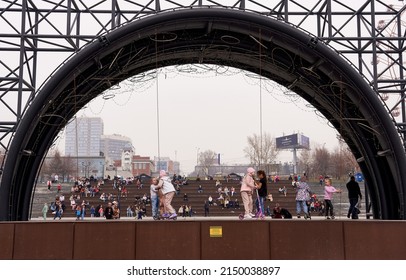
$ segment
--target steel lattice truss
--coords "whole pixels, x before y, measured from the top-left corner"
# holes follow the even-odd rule
[[[303,1],[281,0],[252,1],[248,0],[213,1],[207,0],[182,1],[160,0],[66,0],[54,1],[46,0],[1,0],[0,6],[0,147],[6,152],[11,139],[22,117],[41,86],[66,59],[90,42],[128,22],[134,21],[140,18],[175,9],[197,9],[203,6],[218,6],[261,13],[293,25],[314,36],[335,50],[353,65],[382,99],[383,104],[392,116],[402,139],[406,139],[405,89],[405,46],[406,32],[405,13],[406,7],[402,1],[394,1],[394,6],[378,0],[362,1],[307,0],[305,5]]]

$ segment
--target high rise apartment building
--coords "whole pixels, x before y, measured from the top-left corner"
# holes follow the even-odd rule
[[[101,146],[101,150],[106,158],[113,161],[116,160],[121,160],[123,151],[128,150],[128,149],[133,150],[132,142],[130,138],[128,137],[116,134],[112,134],[114,135],[102,135],[100,139]]]
[[[100,156],[101,148],[101,136],[103,133],[104,128],[102,119],[97,117],[81,117],[77,118],[68,124],[65,131],[65,155],[74,157],[93,156]]]

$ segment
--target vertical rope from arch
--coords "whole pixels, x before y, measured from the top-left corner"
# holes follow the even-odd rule
[[[263,121],[262,102],[262,44],[260,43],[259,46],[259,114],[260,134],[260,149],[259,164],[258,168],[261,168],[261,161],[263,158]],[[259,30],[259,42],[260,42],[262,37],[261,34],[261,30]]]
[[[155,57],[156,81],[156,114],[157,134],[157,143],[158,163],[158,167],[160,166],[160,162],[161,158],[160,153],[160,123],[159,104],[159,90],[158,63],[158,40],[155,40]]]
[[[76,113],[74,117],[75,117],[75,141],[76,159],[76,177],[75,181],[78,180],[79,174],[79,166],[78,145],[78,131],[77,112],[77,97],[76,86],[77,88],[76,79],[76,74],[74,74],[73,84],[74,96],[74,110]]]

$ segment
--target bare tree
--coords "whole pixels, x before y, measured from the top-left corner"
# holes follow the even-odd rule
[[[350,149],[347,144],[345,144],[343,149],[342,150],[344,160],[347,162],[347,168],[349,168],[349,171],[355,174],[355,173],[360,171],[360,168],[358,163],[354,155]]]
[[[215,165],[217,162],[217,153],[211,150],[207,150],[205,151],[200,153],[199,156],[199,164],[203,167],[205,174],[205,175],[209,175],[208,173],[210,167]]]
[[[270,162],[275,161],[279,152],[276,148],[276,144],[275,139],[269,133],[265,133],[261,136],[256,134],[247,137],[248,146],[244,150],[246,157],[250,159],[250,163],[263,169],[266,165],[272,163]]]
[[[341,179],[342,177],[343,176],[347,177],[349,173],[355,173],[359,168],[358,164],[354,156],[345,142],[340,142],[339,147],[336,148],[332,154],[332,167],[334,171],[334,175],[337,179]]]
[[[316,147],[313,152],[312,155],[313,167],[313,171],[319,174],[324,176],[328,175],[330,163],[330,154],[328,150],[324,146],[322,147]]]
[[[341,147],[336,147],[332,153],[331,154],[331,158],[330,163],[331,161],[331,166],[332,176],[336,178],[337,179],[341,179],[342,175],[345,173],[346,169],[346,165],[347,165],[344,159],[342,151],[342,147],[340,146]]]
[[[310,170],[312,166],[312,159],[310,150],[306,149],[302,149],[300,153],[299,160],[299,164],[301,168],[302,171],[305,172],[307,177],[311,176],[311,170]]]
[[[49,165],[51,174],[56,174],[61,175],[63,172],[64,166],[63,168],[63,163],[61,155],[59,151],[59,150],[56,149],[54,153],[53,158],[50,159]]]
[[[46,158],[41,168],[40,174],[42,177],[47,176],[49,179],[53,174],[57,174],[59,176],[60,180],[64,181],[74,174],[76,169],[76,165],[74,159],[70,157],[62,157],[59,150],[55,150],[50,156]]]
[[[74,178],[74,174],[76,174],[76,170],[77,170],[75,161],[72,157],[68,156],[62,158],[62,171],[60,175],[61,175],[63,179],[65,179],[69,181],[69,179],[72,175]]]

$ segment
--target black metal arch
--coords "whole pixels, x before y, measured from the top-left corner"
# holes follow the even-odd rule
[[[316,38],[285,23],[261,15],[239,10],[202,7],[160,13],[125,25],[89,44],[70,59],[45,85],[35,98],[18,126],[7,157],[0,189],[0,220],[27,220],[32,190],[41,161],[57,134],[82,107],[105,90],[125,79],[152,69],[173,65],[199,63],[231,66],[253,72],[276,81],[294,91],[309,102],[326,117],[341,135],[359,161],[369,188],[375,219],[405,219],[404,190],[406,186],[405,167],[406,160],[401,141],[392,121],[380,100],[363,78],[339,55]]]

